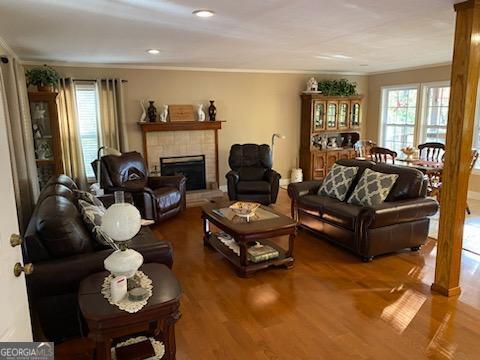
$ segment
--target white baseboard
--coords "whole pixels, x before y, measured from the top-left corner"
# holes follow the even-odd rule
[[[286,178],[288,179],[280,179],[280,186],[288,186],[290,183],[290,179]],[[222,185],[218,187],[220,188],[219,189],[224,192],[228,192],[228,190],[227,185]]]
[[[471,199],[476,200],[480,200],[480,192],[468,191],[468,198]]]

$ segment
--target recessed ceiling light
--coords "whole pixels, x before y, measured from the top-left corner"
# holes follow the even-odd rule
[[[199,17],[204,18],[212,17],[215,13],[214,11],[206,9],[200,9],[192,12],[192,14],[193,14]]]
[[[149,49],[148,48],[147,53],[153,55],[158,55],[160,52],[160,50],[156,49]]]
[[[359,66],[363,67],[367,67],[370,65],[366,64],[361,64]]]
[[[315,56],[315,58],[327,60],[332,60],[332,57],[323,55],[317,55],[319,56]]]
[[[330,56],[334,57],[332,58],[341,59],[351,59],[352,57],[340,54],[335,54]]]

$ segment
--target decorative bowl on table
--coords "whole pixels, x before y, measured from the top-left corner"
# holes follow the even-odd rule
[[[407,147],[402,148],[401,150],[406,156],[406,160],[413,160],[416,149],[412,147],[407,146]]]
[[[260,205],[260,204],[252,202],[236,202],[229,207],[234,213],[236,216],[247,218],[247,222],[248,221],[250,217],[254,216],[257,209]]]

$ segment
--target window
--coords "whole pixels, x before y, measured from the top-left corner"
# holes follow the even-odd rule
[[[382,91],[382,114],[381,125],[382,129],[381,136],[381,144],[386,147],[395,151],[400,152],[402,147],[410,146],[414,146],[415,140],[417,109],[418,86],[408,86],[392,88],[384,88]]]
[[[78,82],[75,86],[76,101],[79,126],[80,141],[82,150],[86,176],[89,181],[95,179],[95,175],[91,165],[91,162],[97,158],[97,151],[99,147],[99,131],[97,93],[96,85],[93,81],[92,83]]]
[[[448,110],[450,91],[450,87],[447,85],[426,85],[423,87],[424,105],[424,111],[422,125],[423,124],[421,141],[422,143],[429,142],[436,142],[445,143],[446,139],[446,129],[448,118]]]

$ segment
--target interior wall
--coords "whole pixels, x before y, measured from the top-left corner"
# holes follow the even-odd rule
[[[379,137],[380,113],[381,99],[381,88],[386,86],[424,83],[442,81],[449,81],[451,73],[451,65],[441,66],[405,71],[392,72],[383,74],[370,75],[368,78],[368,120],[366,126],[366,134],[367,138],[378,142]],[[470,179],[470,184],[469,191],[480,192],[480,174],[473,174]]]
[[[300,94],[311,74],[244,73],[236,72],[191,71],[175,70],[84,67],[56,67],[63,76],[84,79],[94,79],[98,77],[117,77],[127,80],[125,95],[126,114],[130,149],[142,152],[142,137],[137,122],[141,113],[140,100],[154,100],[158,110],[164,104],[195,104],[203,103],[206,109],[209,99],[214,99],[217,107],[217,119],[225,121],[219,134],[219,157],[220,185],[226,184],[224,176],[228,171],[228,154],[231,145],[235,143],[270,143],[272,133],[280,133],[286,136],[286,140],[277,140],[275,147],[275,161],[274,168],[279,171],[284,179],[289,178],[291,168],[295,167],[299,152],[300,114]],[[316,79],[337,78],[346,78],[358,84],[358,93],[367,95],[368,90],[368,81],[366,76],[338,76],[315,74]],[[365,119],[366,111],[365,105],[363,115]]]

